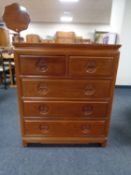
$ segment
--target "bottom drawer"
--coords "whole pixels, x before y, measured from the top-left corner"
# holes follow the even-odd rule
[[[26,120],[25,123],[25,131],[26,135],[31,135],[35,136],[39,135],[55,137],[74,137],[91,136],[103,136],[105,135],[106,121],[69,121],[45,121],[41,120],[37,121],[33,120]]]

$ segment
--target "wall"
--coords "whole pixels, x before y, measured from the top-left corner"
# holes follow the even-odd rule
[[[94,25],[78,24],[63,24],[47,23],[31,23],[27,31],[23,32],[22,33],[23,37],[24,36],[28,33],[32,33],[39,34],[42,38],[46,38],[46,36],[54,36],[57,30],[58,31],[73,31],[79,36],[83,36],[85,38],[91,38],[91,39],[93,38],[93,34],[95,30],[100,30],[100,31],[102,30],[107,31],[109,30],[109,26],[107,25]]]
[[[92,25],[94,24],[68,24],[38,23],[31,23],[27,31],[22,32],[22,36],[24,36],[29,33],[33,33],[38,34],[43,38],[46,38],[46,36],[54,36],[55,32],[58,31],[73,31],[79,36],[83,36],[84,38],[88,38],[93,39],[93,34],[95,30],[100,31],[107,31],[114,32],[118,33],[118,42],[122,44],[121,54],[120,61],[120,65],[118,71],[117,79],[116,84],[121,85],[131,85],[131,77],[130,79],[131,72],[131,68],[130,70],[129,65],[131,54],[131,50],[129,47],[131,44],[128,35],[129,37],[129,31],[131,31],[131,20],[130,22],[131,16],[130,17],[131,13],[130,14],[131,8],[131,0],[113,0],[112,12],[111,17],[111,23],[108,25],[98,24]]]
[[[131,87],[131,36],[130,38],[131,32],[131,0],[126,0],[125,12],[122,26],[121,31],[121,45],[122,43],[121,54],[120,61],[118,73],[117,84],[119,84],[130,85]]]

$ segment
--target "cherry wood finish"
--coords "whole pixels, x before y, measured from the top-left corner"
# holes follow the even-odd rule
[[[51,137],[55,136],[60,137],[85,137],[90,136],[88,137],[95,136],[104,136],[105,134],[105,121],[82,121],[84,120],[78,121],[59,121],[61,120],[55,121],[48,121],[38,120],[36,121],[32,120],[28,120],[26,121],[25,122],[25,131],[27,135],[42,135],[47,137],[47,136]]]
[[[110,88],[111,84],[110,80],[79,80],[81,79],[75,80],[70,80],[58,79],[60,80],[53,79],[51,80],[35,78],[33,79],[25,79],[25,77],[22,81],[23,93],[23,97],[31,97],[58,98],[93,98],[91,97],[98,98],[108,98],[110,94]]]
[[[6,24],[7,27],[12,30],[16,32],[19,32],[23,30],[27,29],[30,22],[30,18],[26,10],[22,10],[20,5],[17,3],[13,3],[13,4],[6,6],[5,9],[3,16],[3,19]]]
[[[20,58],[20,66],[21,74],[24,75],[46,75],[50,76],[57,75],[65,75],[66,63],[65,65],[66,60],[65,56],[42,56],[36,55],[38,56],[28,55],[21,55]]]
[[[28,143],[61,144],[65,143],[70,144],[100,143],[103,147],[106,146],[110,123],[110,119],[114,89],[119,58],[119,51],[120,45],[76,44],[57,44],[53,43],[43,44],[15,43],[15,54],[16,74],[18,89],[18,94],[20,114],[20,120],[23,146],[27,146]]]
[[[74,56],[70,57],[69,64],[69,74],[73,76],[92,76],[90,75],[97,76],[112,76],[114,72],[115,67],[114,63],[115,59],[114,61],[113,57],[96,57],[80,56],[75,56],[73,57]]]
[[[24,116],[27,118],[36,118],[38,117],[50,119],[48,118],[61,118],[59,119],[65,118],[72,119],[70,118],[74,118],[81,119],[79,118],[85,119],[92,118],[90,119],[97,118],[105,118],[108,106],[108,103],[106,102],[86,102],[81,101],[77,102],[71,101],[41,101],[35,102],[25,101],[24,104]]]

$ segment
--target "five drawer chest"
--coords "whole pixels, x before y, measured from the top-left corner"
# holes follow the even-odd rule
[[[57,144],[76,144],[99,143],[103,146],[106,146],[110,124],[110,120],[114,90],[119,58],[119,51],[120,45],[81,44],[67,44],[45,43],[36,44],[22,43],[14,43],[15,56],[16,74],[18,94],[20,114],[20,120],[23,146],[27,146],[30,143]]]

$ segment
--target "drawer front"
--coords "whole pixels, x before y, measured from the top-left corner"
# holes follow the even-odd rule
[[[74,137],[95,136],[104,136],[105,134],[105,121],[68,121],[40,121],[26,120],[25,125],[25,131],[26,135],[31,135],[35,136],[39,135],[55,137]]]
[[[102,98],[109,97],[110,95],[110,89],[111,81],[109,80],[51,80],[29,79],[23,79],[22,83],[23,89],[23,96],[26,97],[37,97],[56,98],[98,98]]]
[[[69,74],[72,76],[112,76],[114,74],[115,64],[115,59],[113,59],[113,57],[108,58],[108,57],[106,58],[102,57],[104,58],[99,57],[95,58],[97,57],[83,57],[77,56],[79,57],[75,56],[77,57],[70,57],[69,64]]]
[[[39,117],[46,118],[72,118],[70,117],[77,118],[105,118],[108,106],[108,103],[106,102],[96,102],[98,103],[90,102],[65,102],[62,101],[58,102],[56,101],[52,102],[48,101],[40,102],[30,102],[26,101],[28,102],[24,102],[24,116],[30,118],[35,117],[35,118]]]
[[[25,55],[20,55],[20,73],[23,75],[41,75],[52,76],[63,75],[65,74],[66,66],[66,60],[64,56],[41,56]]]

